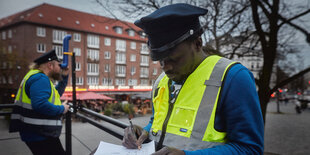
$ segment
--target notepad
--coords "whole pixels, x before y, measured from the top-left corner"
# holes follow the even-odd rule
[[[155,148],[154,141],[152,141],[148,143],[144,144],[142,144],[142,148],[140,150],[138,149],[128,149],[121,145],[118,145],[105,142],[101,141],[94,155],[149,155],[155,152]]]

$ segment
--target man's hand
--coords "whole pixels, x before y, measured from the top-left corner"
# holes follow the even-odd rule
[[[165,147],[156,152],[151,155],[185,155],[185,152],[181,150],[175,148],[169,147]]]
[[[129,149],[136,149],[141,148],[141,144],[148,138],[148,132],[143,129],[139,126],[135,125],[133,125],[133,130],[135,131],[132,131],[131,127],[129,127],[125,128],[124,132],[123,143],[122,141],[123,146]],[[138,136],[138,140],[137,138]]]
[[[67,113],[69,109],[69,105],[67,104],[68,102],[68,100],[65,101],[61,104],[65,107],[64,108],[63,114]]]
[[[64,76],[68,76],[69,74],[69,68],[64,68],[61,70],[61,74]]]

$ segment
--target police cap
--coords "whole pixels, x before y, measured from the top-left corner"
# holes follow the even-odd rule
[[[54,49],[42,55],[36,59],[35,58],[34,63],[38,64],[38,65],[51,61],[55,60],[59,62],[61,61],[57,56],[55,51]]]
[[[179,4],[174,4],[163,7],[159,9],[147,16],[143,17],[139,20],[138,20],[133,23],[142,29],[148,36],[148,45],[151,51],[151,57],[153,61],[159,60],[167,56],[171,53],[168,49],[172,48],[191,36],[192,36],[200,32],[203,32],[199,21],[199,16],[205,15],[209,10],[198,7],[183,3],[177,3]]]

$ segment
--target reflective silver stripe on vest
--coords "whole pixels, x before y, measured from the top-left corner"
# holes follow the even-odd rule
[[[20,114],[11,114],[11,119],[15,119],[20,120],[25,123],[35,125],[39,125],[54,126],[62,126],[62,124],[60,120],[54,120],[42,119],[38,119],[21,116]]]
[[[163,145],[165,145],[185,150],[193,150],[209,148],[218,145],[223,145],[223,143],[202,141],[206,129],[216,100],[218,91],[222,84],[222,77],[228,65],[234,61],[224,58],[222,58],[216,63],[208,81],[207,79],[205,82],[206,87],[197,113],[193,129],[190,138],[182,137],[184,136],[179,136],[174,134],[166,133],[165,139]],[[158,142],[161,134],[160,130],[155,137],[151,132],[150,134],[150,138]]]
[[[205,83],[206,87],[196,116],[195,123],[193,129],[191,138],[193,136],[194,136],[199,139],[202,140],[208,125],[209,119],[205,119],[206,116],[210,117],[212,113],[214,104],[215,104],[217,97],[219,89],[222,85],[222,77],[224,76],[226,68],[230,64],[234,62],[230,60],[225,58],[221,58],[216,64],[210,76],[209,80],[206,80]],[[198,119],[201,118],[203,119]]]
[[[23,103],[21,100],[17,100],[15,103],[16,106],[19,106],[26,109],[32,110],[32,105],[27,103]]]

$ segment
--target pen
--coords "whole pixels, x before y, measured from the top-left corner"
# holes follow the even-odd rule
[[[138,138],[134,130],[132,122],[130,117],[129,116],[130,127],[132,131],[136,137],[138,140]],[[139,151],[141,147],[142,146],[138,146]]]

